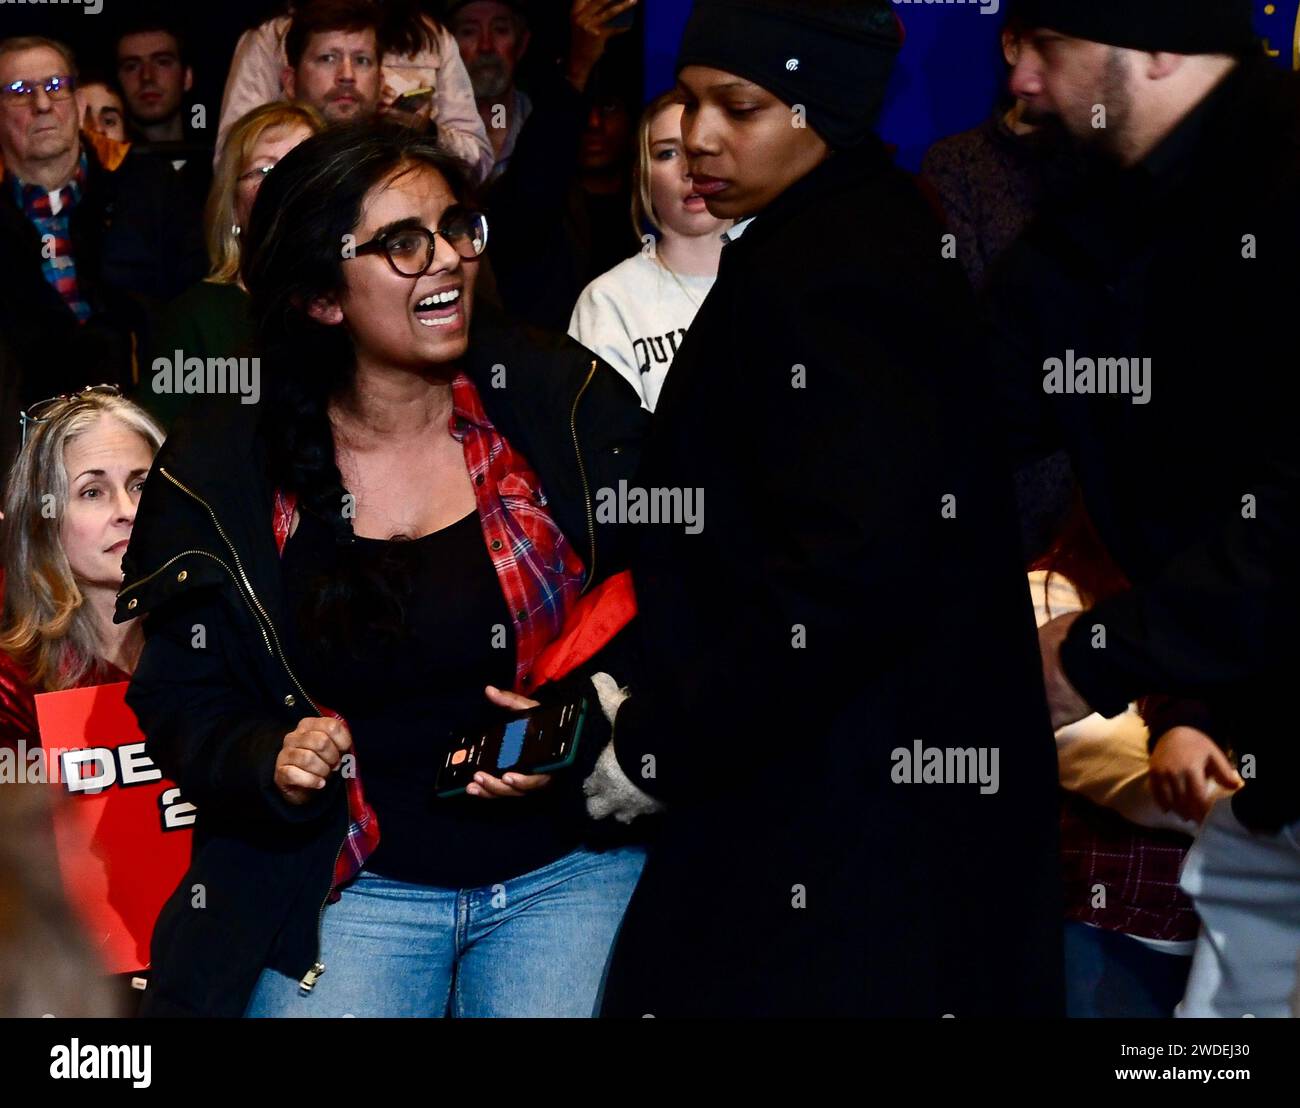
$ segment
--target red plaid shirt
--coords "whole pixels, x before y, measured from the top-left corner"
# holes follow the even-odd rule
[[[476,389],[467,376],[459,373],[452,382],[453,404],[450,432],[461,444],[475,493],[482,532],[515,628],[516,682],[520,689],[527,685],[536,660],[564,627],[566,616],[581,594],[584,565],[545,507],[547,502],[537,476],[488,419]],[[357,874],[380,840],[379,820],[365,798],[355,757],[352,776],[345,778],[349,818],[348,833],[335,865],[330,900],[337,899],[337,889]],[[291,530],[296,498],[277,490],[274,503],[273,527],[278,549],[282,555]],[[342,719],[337,713],[320,705],[328,716]]]
[[[1184,941],[1197,938],[1198,920],[1193,905],[1179,887],[1180,870],[1192,840],[1179,832],[1147,829],[1072,794],[1062,792],[1061,843],[1066,918],[1089,923],[1106,930],[1158,940]],[[1105,906],[1095,906],[1097,885],[1105,890]]]

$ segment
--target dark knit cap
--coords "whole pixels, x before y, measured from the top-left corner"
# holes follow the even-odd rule
[[[677,72],[692,64],[716,68],[755,82],[790,106],[803,105],[808,125],[834,149],[860,145],[872,131],[902,39],[901,25],[888,0],[697,0],[683,37],[676,64]]]
[[[1254,31],[1252,0],[1017,0],[1014,11],[1025,27],[1050,29],[1076,38],[1143,51],[1185,54],[1237,54],[1259,49],[1259,40]]]

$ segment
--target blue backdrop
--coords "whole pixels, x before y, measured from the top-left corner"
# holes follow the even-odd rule
[[[936,139],[978,125],[990,111],[1005,73],[998,44],[1002,15],[983,15],[979,6],[899,5],[908,34],[879,129],[885,140],[898,146],[898,160],[904,167],[916,170],[927,147]],[[691,0],[646,0],[646,98],[665,90],[673,84],[673,61],[691,6]],[[1300,70],[1300,0],[1266,3],[1256,0],[1257,26],[1279,64]]]

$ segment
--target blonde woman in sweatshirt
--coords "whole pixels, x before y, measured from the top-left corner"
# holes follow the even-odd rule
[[[649,103],[639,125],[632,216],[637,235],[643,236],[644,249],[594,280],[582,293],[571,317],[569,334],[605,359],[635,386],[646,408],[653,411],[674,356],[715,280],[728,222],[711,216],[703,199],[693,191],[681,139],[682,104],[670,92]]]

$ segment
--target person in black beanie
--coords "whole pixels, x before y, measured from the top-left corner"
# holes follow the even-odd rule
[[[1204,922],[1180,1016],[1300,1016],[1300,749],[1286,729],[1300,652],[1295,630],[1300,618],[1300,455],[1288,401],[1294,343],[1273,321],[1290,318],[1300,293],[1300,83],[1269,65],[1252,31],[1249,0],[1027,0],[1022,7],[1029,30],[1011,85],[1038,118],[1053,119],[1093,157],[1093,169],[1074,191],[1053,197],[1042,219],[1013,250],[989,292],[998,367],[1005,377],[1015,456],[1023,462],[1066,448],[1098,533],[1132,588],[1079,615],[1051,621],[1041,631],[1044,676],[1055,726],[1095,712],[1114,717],[1140,699],[1150,732],[1153,794],[1162,807],[1205,823],[1180,877]]]
[[[885,0],[777,2],[698,0],[677,60],[684,146],[696,188],[715,217],[740,220],[727,234],[719,274],[667,377],[636,488],[689,495],[709,513],[694,526],[662,517],[636,529],[634,566],[641,661],[624,690],[601,674],[594,682],[615,731],[585,787],[590,814],[625,822],[658,811],[662,832],[626,917],[606,983],[606,1016],[1050,1016],[1062,1013],[1055,763],[1007,472],[1000,469],[972,299],[958,264],[941,259],[941,227],[910,177],[894,167],[872,129],[902,35]],[[972,704],[999,706],[983,727]]]

